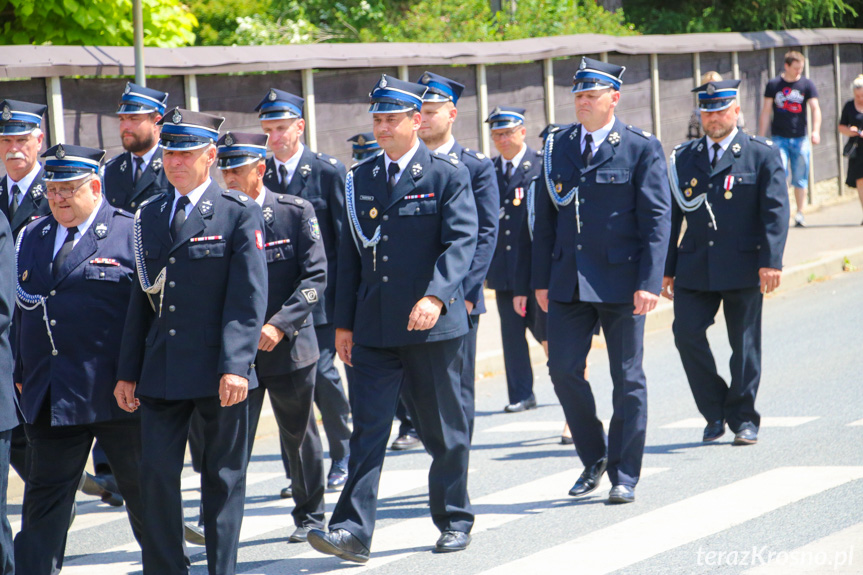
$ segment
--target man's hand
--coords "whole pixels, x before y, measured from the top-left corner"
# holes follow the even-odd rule
[[[814,132],[811,135],[811,144],[816,145],[820,144],[821,139],[820,137],[820,133]]]
[[[337,327],[335,335],[335,346],[340,359],[348,366],[353,366],[352,361],[352,350],[353,344],[352,335],[352,331]]]
[[[227,407],[232,406],[246,400],[248,393],[248,379],[232,374],[223,374],[220,380],[219,393],[219,397],[221,401],[221,407]]]
[[[135,411],[140,406],[140,401],[135,396],[136,382],[134,382],[119,380],[115,387],[114,395],[119,407],[125,411],[131,413]]]
[[[674,300],[674,278],[669,276],[663,276],[662,287],[660,295],[670,300]]]
[[[527,296],[513,296],[513,307],[516,314],[522,317],[526,317]]]
[[[259,350],[268,352],[273,350],[280,341],[284,338],[285,334],[282,330],[270,324],[265,324],[262,328],[258,346]]]
[[[548,289],[541,289],[535,290],[535,296],[540,309],[547,313],[548,311]]]
[[[761,293],[765,294],[770,293],[780,286],[781,278],[781,270],[770,268],[759,268],[760,287]]]
[[[440,315],[443,304],[441,300],[434,296],[425,296],[418,301],[413,308],[409,316],[408,331],[419,331],[428,330],[434,327]]]
[[[659,296],[650,292],[643,290],[637,290],[634,295],[634,315],[645,315],[654,309],[659,299]]]
[[[470,315],[475,307],[475,304],[469,300],[465,300],[465,305],[468,315]]]

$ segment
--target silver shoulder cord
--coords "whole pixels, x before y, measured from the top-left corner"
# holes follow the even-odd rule
[[[26,231],[22,230],[17,239],[15,247],[16,303],[22,309],[28,311],[32,311],[41,305],[43,309],[43,318],[46,328],[47,333],[52,349],[52,356],[59,355],[55,345],[47,310],[47,304],[48,296],[37,295],[26,292],[22,287],[19,280],[20,276],[18,270],[18,260],[21,244]]]
[[[684,197],[679,184],[679,179],[676,168],[676,150],[673,150],[668,162],[668,175],[672,194],[681,210],[688,213],[697,210],[702,204],[705,205],[711,219],[713,225],[713,229],[716,230],[717,226],[716,220],[710,204],[707,200],[707,193],[704,192],[693,198],[689,199]]]
[[[154,311],[157,311],[153,298],[154,295],[159,294],[159,300],[158,315],[161,316],[162,306],[164,294],[164,288],[166,280],[166,268],[162,268],[153,284],[150,283],[147,271],[142,242],[142,233],[140,221],[141,217],[141,207],[136,212],[134,226],[134,245],[136,269],[140,285],[143,291],[148,294],[149,301]]]
[[[577,227],[577,232],[580,233],[581,229],[579,191],[579,186],[573,188],[563,197],[559,196],[554,188],[554,184],[551,175],[552,166],[551,162],[553,146],[553,138],[554,134],[549,134],[546,139],[543,152],[543,161],[544,167],[543,172],[546,188],[554,206],[557,210],[568,205],[575,199],[575,211]]]
[[[346,179],[346,201],[350,223],[350,227],[353,239],[359,253],[362,253],[360,243],[364,249],[371,247],[373,251],[373,266],[376,272],[376,247],[380,241],[381,237],[381,228],[379,224],[374,233],[372,238],[367,238],[363,233],[356,211],[355,195],[353,179],[353,170],[348,172]]]
[[[527,221],[530,240],[533,241],[536,215],[535,210],[535,197],[536,179],[533,179],[530,184],[527,191]]]

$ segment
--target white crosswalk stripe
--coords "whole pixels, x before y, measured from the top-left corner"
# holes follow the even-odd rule
[[[863,426],[863,419],[861,419],[848,424],[846,425],[850,426]]]

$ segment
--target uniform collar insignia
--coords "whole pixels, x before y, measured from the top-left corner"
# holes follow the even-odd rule
[[[525,160],[522,164],[522,168],[526,171],[530,169],[532,164],[531,163],[529,160]]]
[[[620,141],[620,135],[618,132],[614,131],[615,132],[611,132],[608,136],[607,139],[611,145],[617,145]]]
[[[168,204],[168,203],[166,200],[160,207],[160,213],[164,212]]]
[[[104,238],[107,235],[108,227],[105,223],[99,223],[94,228],[94,232],[96,236],[100,239]]]
[[[703,151],[704,147],[703,143],[699,143],[697,147],[697,151],[699,152]]]
[[[738,155],[741,151],[741,147],[739,143],[734,143],[732,146],[732,152],[736,155]]]
[[[43,227],[41,231],[41,235],[42,237],[46,236],[49,232],[51,228],[51,224],[49,223]]]
[[[270,169],[268,169],[265,175],[266,177],[270,177],[273,176],[273,171],[271,167]]]
[[[416,178],[420,176],[422,172],[422,165],[418,163],[416,163],[411,166],[411,172],[412,176]]]
[[[454,159],[458,159],[458,154],[455,153],[457,152],[451,151],[448,155]]]
[[[274,220],[274,214],[273,209],[269,206],[268,206],[263,209],[263,215],[266,223],[271,224]]]
[[[160,170],[162,167],[162,159],[160,158],[154,158],[150,164],[153,170],[156,171]]]
[[[124,160],[120,166],[120,171],[124,173],[128,166],[128,163],[126,159],[124,159]]]
[[[41,183],[40,184],[36,184],[31,191],[31,197],[35,200],[37,200],[41,198],[43,194],[43,187]]]
[[[205,216],[212,212],[213,208],[212,202],[209,200],[205,200],[200,203],[199,210],[201,214]]]
[[[570,133],[569,138],[571,140],[575,139],[575,138],[577,134],[577,130],[574,130]]]
[[[377,165],[373,168],[372,173],[372,177],[375,178],[378,174],[380,171],[380,167],[381,166]]]
[[[303,164],[299,169],[303,177],[307,177],[310,173],[311,172],[311,168],[309,164]]]

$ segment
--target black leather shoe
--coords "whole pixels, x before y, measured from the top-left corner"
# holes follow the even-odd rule
[[[203,546],[205,545],[205,535],[203,527],[190,522],[184,522],[184,537],[187,542]]]
[[[734,438],[733,445],[736,446],[753,445],[757,443],[757,432],[753,429],[747,427],[747,428],[742,429],[736,433]]]
[[[418,437],[411,435],[400,435],[395,439],[391,445],[391,450],[399,451],[411,449],[420,446],[421,443]]]
[[[471,541],[471,537],[468,533],[456,531],[443,531],[441,535],[437,541],[433,552],[438,553],[447,553],[465,550]]]
[[[70,529],[76,518],[77,514],[77,504],[78,503],[74,502],[73,503],[70,515],[69,526],[66,530]]]
[[[298,526],[294,531],[288,538],[289,543],[302,543],[307,541],[307,536],[312,527],[304,526]]]
[[[573,445],[574,443],[572,436],[561,435],[560,440],[560,444],[563,445]]]
[[[348,478],[348,471],[347,466],[348,462],[348,458],[346,457],[341,460],[333,460],[327,479],[327,488],[334,490],[342,489]]]
[[[504,409],[505,412],[510,413],[522,412],[527,410],[537,408],[537,403],[534,395],[531,395],[530,397],[519,402],[507,405]]]
[[[287,487],[283,488],[280,492],[280,498],[284,499],[288,499],[292,497],[292,485],[288,485]]]
[[[597,489],[602,476],[606,469],[608,459],[604,457],[588,468],[586,468],[569,492],[569,496],[579,497],[587,494]]]
[[[319,529],[311,529],[308,534],[307,539],[309,544],[316,550],[322,553],[336,556],[342,559],[359,563],[364,563],[368,561],[370,551],[356,537],[346,530],[342,529],[336,529],[329,533],[327,533]]]
[[[117,507],[122,506],[124,502],[123,498],[120,494],[112,475],[95,476],[85,471],[79,484],[79,490],[88,495],[99,497],[104,502],[112,506]]]
[[[623,485],[614,485],[609,493],[608,502],[614,504],[631,503],[635,501],[634,487]]]
[[[716,440],[723,436],[725,432],[725,421],[721,419],[709,423],[705,428],[703,434],[703,443],[711,442]]]

